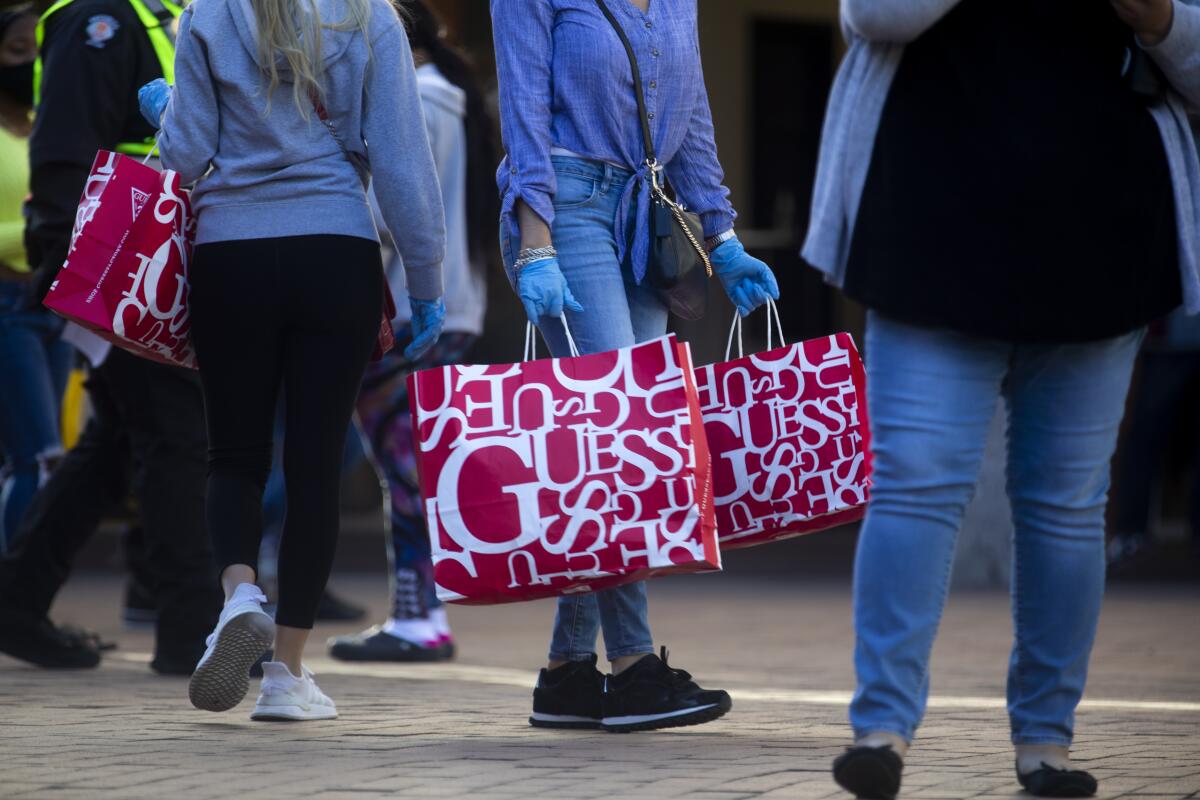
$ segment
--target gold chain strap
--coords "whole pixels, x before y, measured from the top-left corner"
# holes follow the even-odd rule
[[[690,226],[685,219],[683,209],[664,193],[658,183],[655,169],[653,164],[650,169],[652,190],[658,200],[666,205],[673,215],[690,243],[705,265],[707,277],[712,278],[713,268],[707,252],[703,245],[695,236]]]

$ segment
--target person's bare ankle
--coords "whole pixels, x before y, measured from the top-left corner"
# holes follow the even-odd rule
[[[547,671],[552,671],[569,663],[568,661],[562,660],[549,660],[546,667]]]
[[[906,755],[909,745],[905,739],[897,734],[887,731],[875,731],[866,734],[855,741],[855,746],[876,748],[889,747],[903,759]]]
[[[221,573],[221,582],[225,597],[227,603],[233,595],[239,585],[244,584],[255,584],[257,577],[254,569],[247,565],[239,564],[233,564],[226,567]]]
[[[643,653],[625,656],[621,656],[611,661],[612,673],[614,676],[620,674],[627,669],[651,653]]]

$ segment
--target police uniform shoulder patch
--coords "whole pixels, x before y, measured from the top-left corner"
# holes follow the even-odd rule
[[[115,35],[120,26],[119,22],[112,16],[105,14],[91,16],[85,30],[87,37],[85,44],[94,48],[102,49]]]

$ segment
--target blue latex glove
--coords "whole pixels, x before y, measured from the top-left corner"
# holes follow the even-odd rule
[[[581,313],[583,308],[572,295],[555,257],[548,257],[533,262],[524,266],[518,275],[517,282],[517,292],[529,320],[536,325],[542,316],[561,317],[565,308]]]
[[[143,116],[157,131],[161,126],[161,121],[171,95],[171,86],[162,78],[158,78],[142,86],[138,92],[139,107]]]
[[[779,300],[779,290],[775,277],[767,264],[747,253],[743,245],[734,237],[723,243],[710,253],[710,259],[726,293],[737,309],[743,318],[770,299]]]
[[[410,297],[409,302],[412,313],[411,324],[413,339],[404,351],[405,358],[410,361],[417,361],[432,348],[442,332],[446,311],[443,299],[440,297],[435,300],[422,300]]]

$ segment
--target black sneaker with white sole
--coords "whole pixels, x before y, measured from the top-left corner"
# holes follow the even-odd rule
[[[698,686],[686,671],[669,667],[667,649],[663,646],[660,657],[649,654],[616,676],[607,676],[604,684],[602,726],[605,731],[626,732],[695,725],[715,720],[730,711],[732,704],[729,694],[722,690],[705,690]]]
[[[604,677],[597,668],[597,657],[594,653],[589,660],[568,663],[552,670],[542,669],[533,692],[533,712],[528,722],[535,727],[566,729],[597,729],[601,727],[603,683]]]

